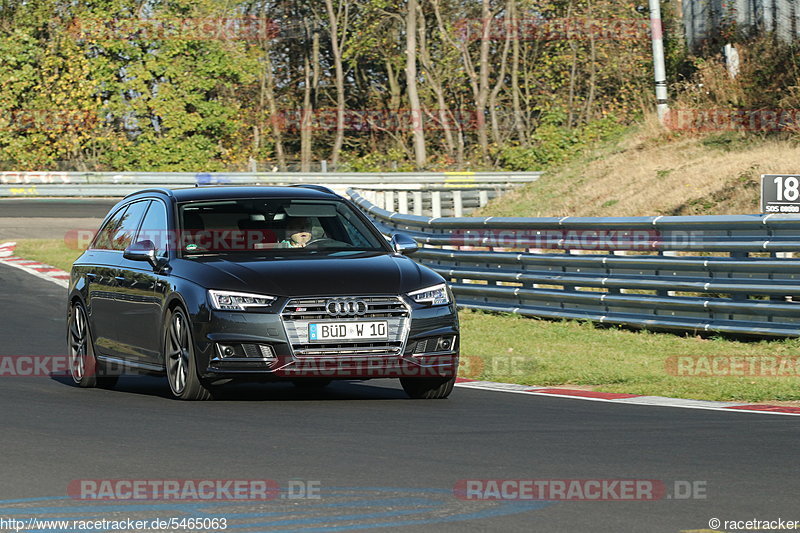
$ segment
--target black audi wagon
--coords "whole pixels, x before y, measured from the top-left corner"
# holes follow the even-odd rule
[[[216,387],[235,380],[288,380],[300,387],[321,387],[340,379],[398,378],[411,398],[445,398],[451,393],[456,377],[459,353],[458,315],[452,293],[440,275],[406,257],[418,247],[408,235],[394,234],[389,242],[351,202],[320,186],[284,187],[202,187],[182,189],[147,189],[128,196],[111,209],[89,247],[73,264],[68,294],[68,346],[72,379],[81,387],[114,386],[121,368],[127,372],[165,374],[174,397],[187,400],[210,399]]]

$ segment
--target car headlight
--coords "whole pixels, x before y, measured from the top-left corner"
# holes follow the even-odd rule
[[[209,290],[210,299],[212,303],[212,307],[217,310],[230,311],[243,311],[252,308],[260,308],[270,306],[276,299],[276,297],[265,295],[254,294],[214,290]]]
[[[433,306],[450,304],[450,296],[446,284],[437,285],[418,290],[408,293],[408,296],[416,302],[423,304],[428,304]]]

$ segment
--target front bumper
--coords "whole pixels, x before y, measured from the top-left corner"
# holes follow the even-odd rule
[[[455,303],[445,306],[426,308],[410,307],[401,350],[397,354],[368,355],[343,351],[331,356],[297,356],[287,335],[283,319],[279,313],[265,313],[212,311],[209,322],[194,322],[196,360],[201,377],[207,380],[230,379],[265,381],[312,378],[335,379],[357,379],[411,377],[454,377],[457,373],[459,357],[459,335],[458,318]],[[222,356],[219,346],[229,344],[239,344],[262,348],[262,352],[272,351],[270,357],[262,357],[260,353],[253,351],[254,357],[244,358],[240,357],[228,358]],[[445,338],[451,341],[446,351],[435,340]]]

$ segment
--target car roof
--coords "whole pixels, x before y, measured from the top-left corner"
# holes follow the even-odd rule
[[[156,193],[174,198],[176,202],[187,202],[213,200],[259,198],[292,198],[315,199],[341,199],[338,195],[321,187],[300,185],[296,186],[277,187],[273,186],[206,186],[174,189],[160,188],[145,189],[127,196],[126,199],[132,198],[136,196],[151,196]]]

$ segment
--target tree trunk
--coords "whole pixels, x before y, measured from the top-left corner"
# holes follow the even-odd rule
[[[342,49],[345,42],[345,36],[347,29],[347,13],[345,7],[344,23],[342,30],[341,43],[339,40],[339,22],[341,15],[341,3],[339,13],[334,12],[333,0],[325,0],[325,3],[329,21],[330,29],[331,48],[334,65],[337,108],[336,130],[330,158],[333,168],[337,166],[340,152],[343,144],[344,134],[345,95],[344,82],[344,75],[342,61]]]
[[[529,142],[524,125],[524,120],[520,102],[519,71],[520,54],[519,31],[519,21],[516,16],[516,0],[511,0],[509,3],[511,9],[512,31],[512,52],[511,83],[513,118],[514,126],[517,132],[519,142],[524,146],[527,146]]]
[[[423,115],[418,94],[416,57],[417,51],[416,39],[417,23],[417,0],[408,0],[407,5],[406,30],[406,74],[413,133],[413,142],[416,168],[421,169],[425,167],[427,160],[425,139],[423,125]]]
[[[310,172],[311,160],[311,137],[312,117],[313,109],[311,101],[311,69],[309,57],[307,55],[304,59],[304,79],[303,102],[303,108],[301,120],[301,129],[300,133],[301,141],[301,149],[300,158],[301,172]]]
[[[434,68],[434,64],[431,58],[427,44],[426,31],[426,21],[423,13],[420,10],[419,17],[420,26],[418,31],[419,41],[420,59],[424,68],[425,76],[436,96],[438,109],[437,112],[439,124],[442,129],[443,133],[444,146],[447,156],[451,158],[454,156],[455,148],[452,126],[450,122],[450,113],[448,112],[445,93],[439,74]]]
[[[283,143],[282,129],[283,125],[278,109],[274,91],[275,84],[274,81],[273,64],[270,55],[270,49],[267,47],[264,54],[265,62],[265,74],[262,79],[262,99],[265,98],[267,107],[271,118],[271,124],[275,145],[275,154],[278,166],[280,170],[286,170],[286,162]],[[262,102],[262,111],[263,109],[263,100]]]
[[[588,123],[592,118],[592,110],[594,103],[596,88],[596,83],[597,67],[596,62],[597,58],[595,37],[593,32],[590,32],[590,65],[589,88],[585,109],[585,114],[583,120],[584,123]],[[591,0],[587,2],[588,8],[588,17],[591,21],[593,17],[593,8]]]
[[[511,38],[511,32],[506,31],[505,41],[502,52],[500,70],[495,84],[489,96],[489,108],[492,130],[492,134],[493,142],[499,146],[502,142],[497,114],[497,99],[500,92],[504,88],[507,65],[507,58],[510,46]],[[506,29],[508,29],[509,25],[516,23],[510,17],[512,10],[511,5],[517,0],[508,0],[505,19]]]

